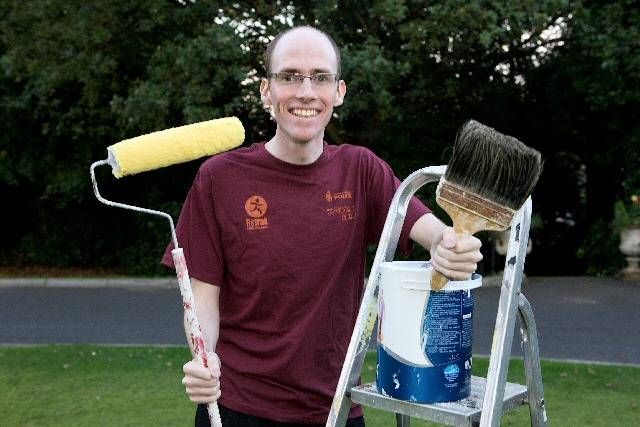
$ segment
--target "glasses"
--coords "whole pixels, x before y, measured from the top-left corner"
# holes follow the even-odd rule
[[[311,75],[305,75],[297,73],[279,72],[281,73],[268,73],[268,77],[272,79],[277,84],[283,86],[300,86],[305,79],[308,78],[313,86],[324,87],[332,85],[338,81],[339,75],[332,73],[319,73]]]

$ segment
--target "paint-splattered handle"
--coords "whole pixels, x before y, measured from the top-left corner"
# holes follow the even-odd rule
[[[222,427],[221,417],[220,415],[218,406],[216,402],[214,402],[207,405],[208,412],[209,416],[209,420],[212,427]]]
[[[191,345],[196,359],[200,360],[206,368],[210,367],[205,344],[200,325],[197,316],[190,280],[183,249],[178,247],[172,250],[172,255],[183,302],[183,306],[189,329]],[[209,415],[209,419],[212,427],[222,427],[221,420],[217,403],[214,402],[207,405]]]

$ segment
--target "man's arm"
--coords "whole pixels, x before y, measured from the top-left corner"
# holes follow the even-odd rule
[[[220,361],[218,356],[214,353],[219,335],[219,301],[220,287],[191,278],[191,282],[197,316],[199,321],[205,343],[209,361],[209,369],[205,368],[202,364],[194,359],[186,363],[183,367],[184,377],[182,382],[191,401],[195,403],[210,403],[218,399],[220,395]],[[184,322],[185,333],[192,353],[194,353],[187,321],[185,315]]]
[[[207,352],[214,352],[215,350],[219,334],[219,299],[220,287],[191,278],[191,284],[198,320],[200,324]],[[190,339],[189,327],[185,312],[184,321],[184,330],[193,356],[194,353],[193,344]]]
[[[477,263],[483,258],[480,252],[481,241],[473,236],[458,237],[452,227],[448,227],[432,214],[428,213],[419,218],[411,228],[409,236],[413,241],[419,244],[429,251],[433,268],[437,270],[449,278],[456,280],[467,280],[477,267]]]

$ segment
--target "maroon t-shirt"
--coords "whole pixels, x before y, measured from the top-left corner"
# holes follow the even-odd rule
[[[325,145],[322,155],[311,165],[293,165],[275,158],[260,143],[212,157],[203,163],[184,204],[177,227],[178,240],[184,249],[190,276],[220,286],[220,332],[216,350],[222,362],[221,403],[229,408],[256,416],[286,422],[325,423],[358,312],[364,284],[366,246],[379,240],[389,206],[399,182],[387,164],[363,147]],[[409,230],[418,218],[430,211],[415,198],[411,202],[398,247],[406,252],[410,251]],[[173,266],[170,244],[163,259],[164,265]],[[361,408],[354,406],[349,417],[361,415]]]

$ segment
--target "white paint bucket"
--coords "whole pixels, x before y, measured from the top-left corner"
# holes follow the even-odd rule
[[[473,290],[481,285],[481,275],[474,274],[469,281],[450,281],[440,292],[432,291],[430,285],[432,268],[430,262],[418,261],[395,261],[382,263],[380,267],[381,272],[379,298],[378,359],[377,386],[380,393],[394,398],[422,403],[448,402],[460,400],[469,396],[471,379],[473,320]]]

